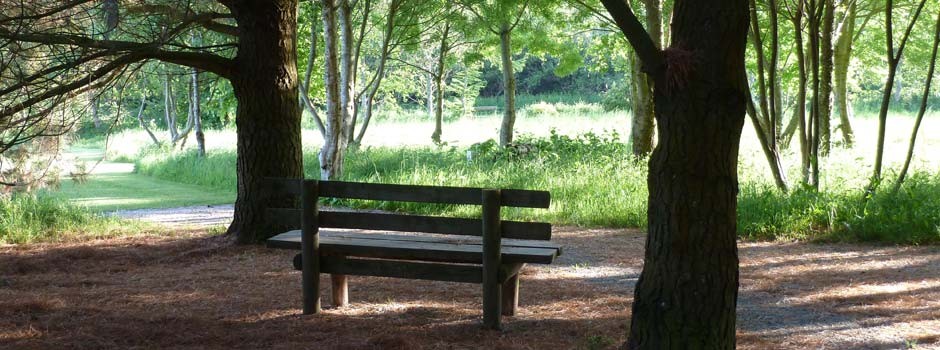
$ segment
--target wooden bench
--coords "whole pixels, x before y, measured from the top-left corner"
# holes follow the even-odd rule
[[[514,315],[518,305],[519,271],[526,263],[549,264],[562,252],[560,246],[551,242],[551,225],[546,223],[506,221],[500,220],[501,207],[549,208],[550,193],[541,191],[400,185],[288,179],[268,179],[268,195],[299,196],[301,209],[269,209],[267,216],[275,222],[299,229],[274,236],[267,241],[268,247],[302,250],[294,259],[294,267],[302,271],[303,314],[318,313],[321,309],[319,294],[319,273],[328,273],[331,277],[332,306],[339,307],[348,303],[347,275],[376,276],[483,284],[483,323],[488,329],[500,328],[500,315]],[[319,209],[318,198],[336,198],[474,205],[482,206],[480,218],[456,218],[365,212],[328,211]],[[371,230],[366,232],[334,229]]]

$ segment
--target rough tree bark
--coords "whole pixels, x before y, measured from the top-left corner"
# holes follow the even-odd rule
[[[659,141],[650,159],[648,183],[649,187],[648,230],[643,271],[636,286],[630,334],[625,349],[731,349],[735,348],[735,312],[738,283],[738,263],[736,243],[737,173],[737,158],[746,105],[745,66],[744,56],[748,30],[748,0],[676,0],[673,13],[670,48],[663,51],[657,49],[634,15],[622,0],[601,0],[639,55],[655,83],[655,109]]]
[[[262,180],[266,177],[303,178],[301,135],[301,115],[299,106],[296,44],[297,0],[249,1],[231,1],[229,6],[238,25],[238,54],[234,61],[238,74],[232,75],[231,82],[238,104],[236,115],[237,139],[237,196],[234,219],[229,229],[229,233],[234,233],[239,243],[253,243],[262,241],[273,233],[275,228],[264,220],[265,209],[272,203],[263,196],[261,188]]]

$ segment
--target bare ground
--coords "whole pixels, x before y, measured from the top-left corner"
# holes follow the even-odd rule
[[[519,316],[504,318],[504,332],[480,330],[481,288],[473,285],[363,277],[350,277],[350,306],[338,309],[328,308],[320,315],[300,316],[300,274],[289,267],[293,252],[232,245],[226,237],[208,235],[204,229],[179,230],[172,235],[119,238],[78,243],[0,246],[0,348],[33,349],[131,348],[436,349],[566,349],[610,348],[623,341],[629,320],[633,286],[642,263],[644,236],[634,230],[559,228],[555,239],[565,247],[565,254],[552,266],[529,266],[524,270]],[[770,243],[741,243],[741,282],[738,341],[741,349],[869,349],[940,348],[940,247],[899,247],[838,244]]]

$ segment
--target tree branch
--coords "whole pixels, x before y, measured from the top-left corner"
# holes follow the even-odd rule
[[[643,63],[643,71],[655,80],[661,79],[662,74],[665,69],[665,61],[661,50],[659,50],[648,33],[628,5],[622,0],[601,0],[603,4],[627,39]]]

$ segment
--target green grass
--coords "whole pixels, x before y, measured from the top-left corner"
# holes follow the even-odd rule
[[[17,244],[41,242],[54,242],[78,239],[87,239],[109,237],[132,234],[143,229],[144,225],[96,214],[59,196],[49,194],[44,192],[34,194],[16,194],[8,198],[0,198],[0,244]]]
[[[642,227],[646,225],[646,165],[629,156],[629,147],[614,135],[602,136],[590,134],[573,138],[561,135],[521,140],[532,148],[524,153],[504,151],[491,142],[468,147],[433,148],[429,147],[394,148],[373,146],[348,155],[344,180],[387,183],[541,189],[552,192],[553,204],[549,210],[512,209],[505,212],[508,219],[545,220],[558,224],[612,227]],[[940,177],[937,173],[920,170],[910,178],[901,192],[895,195],[886,190],[867,200],[863,200],[861,188],[846,180],[817,192],[800,189],[786,195],[774,189],[763,174],[746,170],[741,177],[741,191],[739,199],[739,230],[742,238],[766,240],[816,240],[871,241],[913,244],[940,242]],[[222,191],[235,188],[235,175],[230,170],[235,161],[235,151],[218,151],[203,161],[192,152],[144,156],[139,162],[140,172],[169,180],[190,183]],[[474,215],[475,208],[459,206],[432,206],[427,204],[352,201],[334,204],[427,214]],[[305,173],[308,178],[318,178],[315,152],[305,152]],[[475,154],[474,160],[467,162],[466,155],[468,149]],[[832,172],[840,173],[833,164]]]
[[[234,202],[234,194],[228,190],[219,190],[209,187],[159,179],[139,174],[129,173],[107,173],[91,175],[86,183],[78,184],[68,180],[64,181],[58,194],[70,200],[75,204],[96,212],[123,209],[162,208],[195,205],[206,205],[230,203]]]
[[[448,146],[436,147],[430,141],[431,125],[414,111],[413,116],[375,120],[361,149],[348,155],[345,179],[355,181],[460,186],[486,186],[551,190],[554,202],[550,210],[509,210],[508,218],[547,220],[557,224],[616,227],[644,227],[646,223],[646,164],[629,157],[629,144],[609,133],[629,134],[629,115],[621,111],[605,112],[595,103],[575,103],[571,96],[553,103],[551,98],[539,97],[522,104],[516,128],[530,134],[519,139],[534,148],[524,154],[506,153],[487,140],[495,138],[500,120],[498,115],[451,120],[444,125],[444,138]],[[913,121],[909,114],[897,114],[889,120],[885,158],[886,186],[874,197],[864,201],[862,190],[871,171],[877,120],[863,115],[852,121],[859,144],[851,148],[837,148],[822,162],[821,191],[795,190],[785,195],[774,188],[751,125],[745,125],[739,160],[739,231],[745,239],[876,241],[898,243],[940,243],[940,157],[930,157],[940,142],[940,120],[935,113],[927,115],[917,149],[911,176],[899,195],[887,191],[906,150],[907,137]],[[108,179],[81,194],[65,193],[100,209],[155,207],[232,202],[236,190],[234,138],[233,130],[208,131],[209,157],[200,160],[191,149],[176,153],[151,149],[145,133],[131,130],[113,136],[109,156],[136,161],[140,175],[126,175]],[[422,204],[343,202],[334,204],[431,214],[473,215],[475,208],[430,206]],[[303,131],[305,171],[309,178],[318,178],[316,154],[322,141],[314,130]],[[798,146],[795,142],[781,153],[792,187],[798,187]],[[474,161],[467,162],[466,150],[474,151]],[[177,183],[195,186],[183,192]],[[833,132],[833,140],[840,140],[839,132]]]

